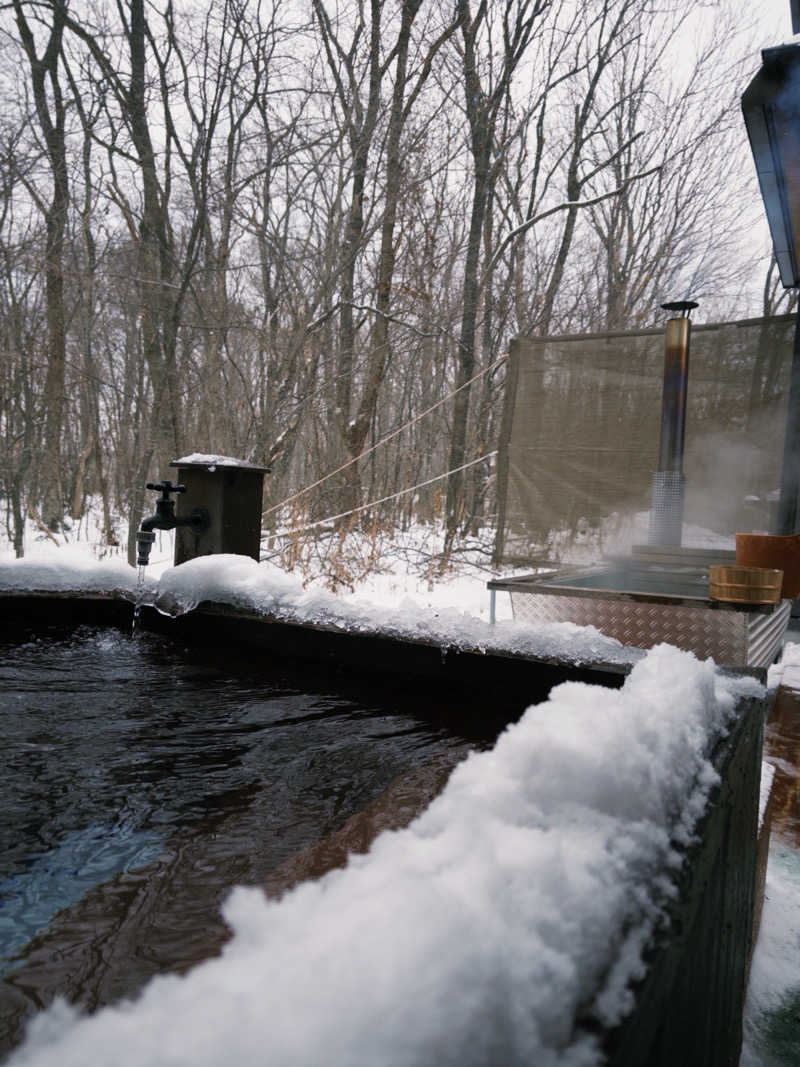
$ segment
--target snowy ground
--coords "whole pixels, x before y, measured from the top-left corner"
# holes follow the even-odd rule
[[[424,872],[434,888],[420,893],[397,893],[395,914],[417,925],[429,911],[438,918],[431,928],[431,940],[423,946],[428,962],[437,961],[424,985],[414,1024],[419,1040],[428,1040],[441,1022],[435,1011],[421,1017],[418,1011],[437,999],[436,992],[454,980],[472,992],[464,1000],[465,1025],[472,1010],[470,997],[479,993],[470,976],[482,975],[503,989],[503,998],[518,982],[556,989],[556,998],[544,998],[534,1031],[520,1032],[526,1053],[538,1052],[533,1061],[547,1064],[555,1046],[566,1048],[564,1005],[580,1001],[582,987],[578,976],[586,961],[608,959],[609,945],[599,946],[588,933],[596,922],[590,909],[582,920],[578,914],[568,937],[547,929],[519,930],[513,923],[526,894],[537,892],[552,920],[553,902],[564,892],[564,884],[524,888],[516,859],[522,841],[518,810],[534,803],[526,787],[533,768],[519,753],[539,750],[547,720],[528,713],[517,752],[510,740],[487,755],[483,764],[471,759],[438,803],[403,836],[390,834],[376,851],[379,859],[365,859],[313,887],[302,888],[288,897],[281,913],[241,890],[229,904],[229,918],[241,934],[221,961],[197,969],[189,980],[161,980],[135,1011],[103,1013],[101,1022],[74,1024],[70,1012],[51,1013],[39,1022],[37,1044],[11,1061],[15,1064],[105,1062],[98,1051],[104,1047],[131,1048],[131,1063],[215,1062],[191,1048],[189,1060],[172,1048],[173,1060],[160,1055],[176,1011],[198,1032],[197,1041],[234,1040],[225,1027],[225,1009],[235,1021],[238,1061],[246,1063],[265,1038],[257,1019],[283,1019],[277,1037],[287,1054],[274,1062],[305,1063],[310,1052],[304,1036],[294,1032],[291,1022],[305,997],[320,997],[320,1026],[310,1040],[346,1042],[329,1062],[348,1062],[348,1041],[364,1039],[357,1018],[341,1029],[345,993],[363,999],[370,1011],[382,1011],[414,989],[399,989],[379,965],[388,950],[398,962],[398,973],[419,978],[419,959],[408,955],[404,945],[387,938],[385,927],[373,927],[370,938],[356,938],[363,928],[343,924],[344,933],[333,936],[324,921],[327,913],[341,915],[354,894],[371,923],[371,898],[385,895],[397,881],[408,890],[410,878]],[[283,604],[292,610],[334,612],[334,622],[345,625],[357,618],[375,622],[400,614],[410,626],[434,615],[449,638],[486,633],[490,600],[484,584],[491,575],[477,558],[466,561],[439,581],[414,558],[406,540],[393,560],[384,549],[380,573],[366,574],[356,582],[350,569],[343,584],[352,591],[335,599],[323,583],[289,578],[277,586]],[[767,1020],[800,986],[800,856],[791,850],[776,847],[771,854],[761,937],[754,957],[746,1020],[745,1067],[781,1063],[763,1052],[762,1031]],[[74,582],[77,573],[85,587],[136,590],[136,576],[119,555],[112,556],[77,535],[57,548],[50,539],[31,533],[25,563],[15,563],[0,543],[0,585],[14,580],[54,588]],[[613,762],[608,779],[586,772],[587,806],[576,821],[576,810],[570,806],[558,836],[574,832],[576,826],[592,826],[592,834],[580,833],[574,856],[585,855],[594,833],[610,849],[621,835],[628,842],[639,833],[626,821],[626,799],[618,794],[620,777]],[[229,561],[221,572],[202,573],[209,565],[197,560],[190,582],[170,570],[171,537],[161,534],[148,569],[148,584],[154,589],[156,580],[184,608],[199,591],[206,595],[221,579],[235,584],[244,600],[264,594],[250,565]],[[502,946],[532,938],[528,955],[545,960],[547,974],[509,971],[488,945],[484,954],[458,953],[444,968],[441,936],[453,943],[470,940],[446,916],[461,909],[473,922],[491,917]],[[584,759],[579,739],[585,731],[585,697],[569,690],[560,696],[566,733],[547,739],[565,781],[576,782],[575,768]],[[675,708],[674,692],[664,693],[666,678],[674,685],[676,660],[647,657],[631,687],[617,699],[628,701],[631,712],[646,691],[647,701],[663,703],[665,716]],[[636,938],[644,936],[656,914],[639,914],[634,937],[619,955],[621,962],[616,982],[607,988],[595,1007],[610,1019],[624,1007],[626,978],[635,973],[638,950]],[[421,1062],[413,1054],[410,1022],[399,1011],[392,1020],[393,1048],[404,1056],[393,1060],[388,1049],[370,1049],[371,1063]],[[709,676],[678,652],[681,662],[676,674],[685,680],[685,704],[709,699]],[[308,956],[322,983],[309,989],[306,966],[300,974],[293,964],[289,941],[275,949],[284,928],[296,939],[309,930]],[[643,834],[657,851],[665,828],[663,798],[686,785],[668,778],[655,787],[654,821]],[[624,922],[624,902],[615,898],[613,885],[586,882],[588,872],[581,862],[568,878],[585,884],[590,898],[599,894],[604,906]],[[280,973],[283,991],[267,1013],[261,996],[254,1000],[246,995],[255,974],[269,985],[269,975]],[[522,851],[526,861],[551,870],[571,861],[562,850],[541,864],[545,842],[533,836]],[[800,650],[791,649],[784,666],[772,670],[769,685],[800,683]],[[591,1041],[577,1034],[569,1045],[567,1064],[593,1063],[597,1059]],[[485,882],[485,869],[500,866],[503,884],[516,886],[497,915],[498,884]],[[341,972],[342,936],[349,947],[358,939],[366,946],[344,976]],[[671,769],[688,755],[670,748],[675,739],[665,735],[661,741],[670,757],[661,761]],[[476,790],[489,805],[467,812],[466,823],[457,814]],[[513,636],[508,597],[498,595],[498,618]],[[630,889],[642,870],[627,867],[620,856],[622,885]],[[502,1013],[516,1010],[512,1005],[496,1006],[497,1035],[513,1021]],[[574,799],[552,794],[544,804],[554,810]],[[453,1052],[469,1063],[472,1038]],[[219,999],[220,986],[227,990],[221,1019],[212,1006]],[[509,792],[506,783],[511,767],[520,792]],[[541,817],[541,800],[536,797],[532,825]],[[609,733],[609,747],[616,752],[625,747]],[[718,692],[715,699],[724,719],[725,695]],[[358,968],[369,977],[368,986],[359,985]],[[685,808],[680,817],[691,821],[698,814]],[[476,885],[475,893],[464,897],[462,885]],[[268,953],[261,951],[268,931],[271,939]],[[50,1042],[55,1033],[63,1043],[54,1048]],[[580,635],[565,635],[580,648]],[[241,1034],[250,1029],[254,1047]],[[431,842],[435,840],[444,851],[431,851]],[[270,580],[267,591],[274,595],[275,581]],[[273,950],[281,970],[274,971]],[[592,704],[593,723],[599,709]],[[636,766],[628,768],[635,779]]]

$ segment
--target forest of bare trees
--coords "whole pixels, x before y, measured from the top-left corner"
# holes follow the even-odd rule
[[[269,466],[266,524],[316,521],[429,482],[380,506],[381,522],[444,522],[452,539],[493,522],[493,451],[502,405],[505,351],[512,336],[655,325],[662,299],[697,299],[706,318],[770,312],[779,297],[766,282],[762,306],[746,302],[747,285],[766,274],[765,250],[744,239],[758,207],[737,100],[758,59],[731,5],[623,0],[342,0],[183,0],[9,0],[0,13],[0,456],[0,497],[10,538],[21,554],[25,517],[55,531],[79,518],[90,500],[101,502],[109,543],[135,529],[144,509],[144,483],[168,473],[167,461],[188,452],[228,454]],[[281,509],[274,506],[339,467],[340,473]],[[412,419],[411,426],[357,462],[350,462]],[[454,392],[427,417],[415,417]]]

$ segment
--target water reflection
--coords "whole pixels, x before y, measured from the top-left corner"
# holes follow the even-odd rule
[[[776,767],[771,800],[772,824],[772,834],[786,844],[796,849],[800,848],[800,688],[792,688],[783,683],[777,693],[765,731],[765,747],[767,759]]]

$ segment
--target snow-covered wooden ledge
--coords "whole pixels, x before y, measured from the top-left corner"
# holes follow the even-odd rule
[[[124,613],[135,600],[142,605],[140,626],[184,639],[256,649],[263,655],[308,661],[360,674],[417,677],[467,690],[496,691],[523,710],[531,700],[544,698],[552,685],[568,679],[617,685],[644,653],[601,635],[595,628],[562,623],[540,625],[511,621],[494,624],[455,609],[427,609],[407,599],[389,603],[367,603],[316,589],[306,589],[298,578],[244,556],[214,555],[191,560],[137,586],[135,572],[124,564],[86,561],[64,567],[57,559],[16,561],[0,565],[0,597],[15,598],[15,605],[4,612],[7,627],[13,616],[39,618],[43,613],[70,621],[106,621],[125,626]],[[78,601],[87,597],[95,602],[81,609]]]
[[[250,615],[348,633],[380,635],[411,641],[424,641],[442,648],[511,653],[555,659],[576,664],[600,661],[630,666],[642,653],[603,636],[594,628],[565,623],[538,625],[514,622],[491,624],[471,614],[454,610],[429,610],[409,600],[395,600],[390,603],[367,603],[335,595],[318,588],[306,589],[300,579],[268,564],[240,555],[214,555],[201,557],[166,570],[158,579],[147,578],[139,587],[135,570],[120,561],[60,561],[56,555],[43,559],[25,559],[0,563],[0,594],[19,595],[63,593],[75,596],[84,593],[117,596],[155,606],[159,611],[179,617],[203,604],[222,604]]]

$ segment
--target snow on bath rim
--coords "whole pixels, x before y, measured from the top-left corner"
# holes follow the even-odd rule
[[[597,629],[568,623],[542,624],[506,621],[493,625],[469,611],[429,604],[393,592],[378,604],[362,595],[339,596],[317,586],[305,587],[301,579],[267,562],[258,563],[248,556],[219,554],[199,558],[162,570],[159,579],[151,573],[144,578],[145,601],[172,615],[190,611],[203,601],[216,601],[286,621],[434,643],[440,647],[516,653],[560,660],[576,664],[596,662],[630,664],[643,657],[643,652],[601,634]],[[135,594],[137,572],[119,559],[98,561],[60,549],[53,549],[46,554],[19,560],[0,561],[0,589],[16,593],[56,591]],[[485,583],[479,582],[480,593],[486,601]]]
[[[162,611],[176,615],[191,610],[204,601],[216,601],[293,622],[307,623],[354,632],[384,634],[407,640],[429,641],[446,648],[509,652],[564,660],[577,664],[591,662],[634,663],[645,653],[600,633],[596,628],[564,623],[501,622],[494,625],[467,612],[443,607],[433,610],[410,599],[393,597],[388,603],[373,603],[359,596],[338,596],[318,587],[306,588],[300,579],[269,563],[258,563],[246,556],[219,555],[198,558],[162,573],[154,603]]]
[[[566,682],[503,734],[492,751],[473,754],[455,770],[442,795],[406,830],[381,834],[369,852],[317,882],[303,884],[276,902],[254,889],[236,889],[224,908],[234,935],[221,957],[202,964],[185,976],[156,978],[138,998],[82,1019],[62,1002],[34,1021],[27,1041],[10,1060],[10,1067],[160,1067],[184,1065],[352,1065],[488,1067],[504,1062],[583,1067],[602,1062],[596,1039],[575,1025],[587,1013],[612,1026],[633,1006],[629,983],[642,974],[641,952],[672,890],[669,875],[702,814],[716,774],[704,754],[729,723],[737,698],[762,692],[754,680],[726,678],[688,653],[660,645],[635,666],[621,691]]]
[[[84,592],[106,594],[133,594],[137,587],[137,571],[120,557],[98,560],[94,558],[80,546],[61,546],[43,545],[34,553],[19,559],[0,559],[0,592]],[[153,586],[152,579],[147,578],[148,589]]]

